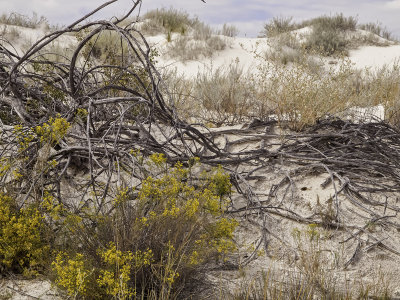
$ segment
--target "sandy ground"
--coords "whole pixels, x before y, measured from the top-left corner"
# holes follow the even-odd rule
[[[48,33],[50,33],[43,28],[31,29],[33,28],[26,28],[18,26],[10,25],[0,25],[0,30],[4,30],[8,31],[15,30],[19,32],[19,36],[16,37],[11,40],[16,51],[17,51],[18,55],[22,56],[25,51],[32,45],[39,40]],[[76,43],[76,38],[71,35],[63,35],[55,42],[48,45],[51,47],[63,48],[67,48]],[[11,45],[5,44],[6,47],[10,47]]]
[[[46,300],[60,300],[63,298],[58,295],[57,290],[53,287],[49,281],[37,279],[33,280],[0,280],[0,299],[23,300],[31,300],[35,299]]]

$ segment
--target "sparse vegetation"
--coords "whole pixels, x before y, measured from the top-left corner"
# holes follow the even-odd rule
[[[272,38],[279,52],[285,46],[297,49],[306,49],[310,53],[318,53],[324,56],[337,56],[346,55],[349,49],[365,44],[382,45],[386,47],[387,43],[383,43],[373,35],[381,36],[389,40],[392,40],[390,33],[378,24],[371,23],[362,25],[357,25],[357,19],[353,17],[346,17],[342,14],[337,14],[333,16],[323,16],[297,23],[290,17],[275,17],[270,22],[265,24],[260,36]],[[305,35],[305,40],[300,44],[297,36],[293,31],[305,27],[311,27],[311,32]],[[357,36],[350,34],[359,28],[372,32],[370,36]]]
[[[211,291],[221,289],[210,297],[224,299],[390,299],[390,284],[385,274],[378,272],[374,283],[335,277],[335,271],[352,263],[359,245],[373,241],[364,248],[365,252],[385,243],[368,234],[386,226],[396,232],[397,223],[384,221],[399,210],[396,202],[375,200],[372,182],[378,181],[377,190],[398,193],[398,180],[390,154],[397,161],[398,145],[388,154],[378,146],[383,131],[386,135],[382,140],[396,142],[400,120],[400,67],[356,71],[346,59],[328,71],[310,56],[310,50],[328,56],[346,52],[348,45],[345,32],[356,28],[356,19],[341,15],[310,20],[313,30],[303,46],[289,32],[298,26],[291,19],[277,18],[265,27],[265,35],[273,39],[275,50],[260,56],[257,72],[244,71],[237,61],[224,68],[211,69],[191,80],[168,71],[161,77],[153,64],[158,55],[133,28],[114,22],[96,22],[65,29],[64,34],[74,33],[83,47],[64,53],[54,47],[54,54],[49,53],[44,41],[18,61],[11,55],[0,55],[0,80],[5,93],[0,100],[0,275],[18,274],[29,278],[40,274],[50,278],[60,290],[62,297],[76,299],[178,299],[202,297],[205,287]],[[171,56],[187,61],[210,55],[226,46],[225,40],[214,35],[210,27],[180,11],[163,9],[146,13],[141,30],[166,34]],[[296,205],[294,178],[310,174],[329,175],[320,186],[333,184],[335,196],[349,197],[368,213],[365,226],[349,225],[338,218],[339,206],[333,196],[323,203],[319,201],[305,213],[292,210]],[[269,239],[279,239],[279,250],[286,247],[282,261],[292,267],[280,273],[262,271],[260,277],[244,281],[240,288],[217,287],[206,275],[232,269],[244,273],[248,262],[273,248]],[[340,120],[352,107],[384,106],[386,122],[370,127]],[[262,230],[262,236],[250,255],[244,258],[239,254],[235,233],[240,224],[234,217]],[[330,241],[332,227],[336,234],[346,234],[358,242],[354,255],[346,260],[324,244]],[[268,173],[286,157],[284,179],[258,195],[253,192],[253,181],[264,180],[257,170]],[[269,215],[302,225],[283,241],[269,232]],[[221,134],[206,127],[236,125],[255,120],[257,129],[251,132],[251,124],[241,129],[224,129]],[[248,147],[231,150],[230,146],[255,141],[262,140],[255,149]],[[220,34],[230,37],[237,35],[236,27],[224,25]],[[362,157],[350,155],[355,148],[358,156],[367,153],[373,169],[368,169]],[[290,170],[289,162],[300,159],[301,168]],[[233,187],[239,193],[240,201],[232,200]],[[264,143],[269,139],[275,139],[268,148]],[[285,198],[292,191],[290,202]]]
[[[260,274],[255,278],[243,280],[241,286],[230,295],[226,295],[223,299],[254,299],[258,300],[265,299],[303,299],[308,300],[317,299],[347,300],[358,299],[366,300],[371,298],[382,299],[390,299],[390,289],[385,280],[385,276],[381,271],[377,270],[375,282],[366,284],[357,278],[347,278],[346,274],[341,278],[334,278],[326,268],[329,263],[324,253],[321,243],[321,230],[316,228],[315,224],[311,224],[307,230],[301,231],[297,229],[293,232],[294,238],[296,242],[296,247],[299,251],[299,256],[296,265],[293,269],[280,272],[269,270]]]

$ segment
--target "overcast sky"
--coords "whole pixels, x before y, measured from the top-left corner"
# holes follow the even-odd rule
[[[143,0],[142,12],[152,9],[161,7],[181,9],[186,11],[192,15],[196,15],[203,21],[211,25],[216,26],[227,23],[236,25],[240,30],[242,36],[255,37],[261,30],[264,23],[275,16],[291,16],[298,21],[322,15],[331,15],[342,12],[345,16],[357,16],[359,23],[372,22],[379,22],[396,36],[400,38],[400,0],[337,0],[333,1],[319,0],[207,0],[206,4],[198,0]],[[48,18],[50,23],[68,25],[91,10],[102,4],[106,0],[0,0],[0,12],[16,12],[30,15],[33,11]],[[132,6],[133,0],[120,0],[101,12],[97,14],[95,18],[109,18],[114,15],[121,15]]]

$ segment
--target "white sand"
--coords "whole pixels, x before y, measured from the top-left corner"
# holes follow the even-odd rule
[[[390,68],[399,63],[400,57],[400,45],[392,45],[387,47],[373,46],[364,46],[359,49],[350,51],[350,58],[356,68],[362,69],[366,68],[370,68],[374,70],[381,68],[385,66],[390,67]]]

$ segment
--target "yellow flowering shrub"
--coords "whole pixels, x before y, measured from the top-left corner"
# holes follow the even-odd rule
[[[43,218],[39,211],[35,207],[18,208],[14,199],[6,195],[0,193],[0,272],[3,270],[18,273],[22,273],[27,276],[37,275],[43,269],[45,262],[45,258],[48,254],[49,248],[43,240],[42,235],[43,229]]]
[[[64,213],[64,229],[69,241],[80,241],[81,247],[72,242],[68,253],[81,253],[85,258],[85,265],[80,262],[78,255],[73,258],[58,258],[53,264],[57,278],[55,282],[71,296],[85,297],[88,293],[94,299],[112,298],[117,299],[131,299],[137,297],[159,297],[167,295],[175,299],[181,291],[201,272],[206,264],[215,263],[217,258],[225,258],[236,249],[233,239],[233,235],[238,223],[225,215],[225,211],[230,202],[231,187],[229,175],[225,174],[221,167],[214,168],[208,172],[194,171],[197,160],[192,160],[187,168],[181,163],[177,163],[172,167],[168,166],[165,156],[161,154],[154,154],[144,160],[142,166],[152,175],[141,181],[140,185],[135,188],[121,187],[113,187],[114,198],[107,202],[110,207],[102,212],[90,207],[81,211],[79,215],[72,213]],[[53,200],[46,193],[42,205],[49,212],[58,212]]]
[[[151,249],[143,252],[139,250],[134,253],[130,251],[124,251],[118,250],[114,243],[110,243],[109,247],[105,250],[99,251],[103,261],[105,263],[106,267],[100,270],[100,274],[97,281],[100,287],[105,289],[105,293],[109,296],[112,296],[118,299],[126,299],[135,295],[137,290],[128,283],[132,280],[131,275],[137,273],[143,266],[150,265],[153,255]]]
[[[69,296],[76,297],[79,295],[83,296],[87,295],[87,290],[89,283],[89,276],[91,271],[85,263],[84,255],[77,253],[75,258],[70,258],[66,253],[60,252],[57,256],[55,261],[52,264],[57,276],[56,282],[58,286],[64,288]]]
[[[56,118],[50,118],[48,122],[43,124],[42,126],[37,126],[35,129],[36,134],[40,137],[40,142],[45,143],[56,144],[60,142],[60,140],[64,138],[67,132],[71,125],[64,119],[59,116]]]
[[[142,181],[141,188],[138,192],[137,201],[137,217],[133,227],[146,238],[145,245],[160,255],[155,257],[155,261],[162,261],[157,267],[153,266],[153,271],[159,275],[161,287],[165,285],[171,289],[185,282],[185,278],[182,274],[193,272],[203,264],[210,262],[213,258],[224,257],[236,249],[233,239],[233,233],[238,224],[235,220],[225,217],[224,212],[229,203],[227,196],[231,194],[231,184],[228,175],[224,173],[221,167],[215,168],[210,172],[206,172],[190,181],[191,168],[185,168],[182,163],[177,163],[174,167],[169,169],[160,177],[149,177]],[[158,168],[164,162],[159,160],[160,156],[152,156],[151,159]],[[155,247],[160,248],[155,251]]]

